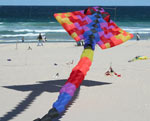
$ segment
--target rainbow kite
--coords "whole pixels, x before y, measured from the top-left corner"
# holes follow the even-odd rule
[[[110,17],[109,13],[105,12],[103,8],[99,7],[91,7],[93,8],[88,8],[84,10],[72,12],[64,13],[58,13],[54,14],[55,17],[60,24],[61,24],[71,37],[77,41],[84,39],[86,45],[91,44],[91,40],[93,43],[92,48],[96,47],[95,46],[95,44],[97,44],[103,49],[109,48],[120,44],[132,38],[133,36],[133,35],[123,30],[116,25],[110,18]]]
[[[57,100],[53,103],[53,108],[49,110],[49,112],[44,116],[41,119],[39,118],[33,121],[53,121],[51,120],[57,117],[64,112],[69,102],[72,98],[73,97],[76,90],[80,85],[84,79],[84,78],[92,63],[95,47],[96,43],[97,44],[103,49],[113,47],[122,43],[132,38],[134,36],[133,35],[123,30],[116,25],[110,18],[110,17],[109,13],[105,12],[103,8],[99,7],[90,7],[84,10],[65,13],[58,13],[54,14],[54,16],[60,24],[61,24],[71,37],[77,41],[84,40],[84,49],[82,53],[81,57],[77,65],[73,68],[69,78],[68,79],[64,86],[61,88],[60,93]]]

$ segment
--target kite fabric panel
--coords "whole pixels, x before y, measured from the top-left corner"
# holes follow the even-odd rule
[[[116,25],[110,18],[110,17],[109,13],[105,12],[103,8],[99,7],[90,7],[86,9],[78,11],[62,13],[55,13],[54,16],[56,19],[63,27],[68,33],[71,37],[77,41],[84,40],[86,46],[90,44],[94,47],[92,47],[93,51],[95,48],[95,44],[97,44],[103,49],[110,48],[114,46],[118,45],[132,38],[133,36],[134,35],[130,33],[123,30]],[[91,40],[94,40],[93,43],[91,44]]]

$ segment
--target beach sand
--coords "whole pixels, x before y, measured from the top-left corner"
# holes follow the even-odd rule
[[[150,121],[150,60],[139,60],[132,62],[127,62],[137,56],[146,56],[150,57],[150,41],[140,40],[142,41],[130,41],[115,47],[109,49],[103,50],[96,46],[93,63],[82,84],[78,90],[73,100],[64,115],[57,120],[53,121]],[[44,46],[37,46],[37,43],[19,43],[17,44],[0,44],[0,113],[1,121],[31,121],[46,114],[58,97],[60,89],[68,78],[72,69],[78,62],[83,49],[82,45],[77,48],[76,43],[44,43]],[[105,76],[105,73],[109,68],[112,62],[112,67],[116,73],[121,74],[121,77],[111,76]],[[33,50],[28,50],[29,45]],[[72,62],[73,59],[73,64],[67,64]],[[60,75],[56,76],[57,72]]]

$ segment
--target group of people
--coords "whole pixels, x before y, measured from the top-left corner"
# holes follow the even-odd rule
[[[43,37],[41,33],[39,33],[38,38],[37,36],[38,42],[37,46],[43,46],[43,42],[46,42],[47,40],[46,36]],[[84,46],[84,43],[82,39],[81,41],[77,42],[77,46]],[[136,36],[136,40],[139,41],[140,39],[141,38],[139,33],[137,33]],[[24,37],[22,37],[22,42],[24,42]]]
[[[40,32],[37,38],[38,42],[37,46],[43,46],[43,42],[46,42],[47,40],[46,36],[43,37],[41,33]],[[25,41],[23,36],[22,38],[22,42],[24,42]]]
[[[84,41],[82,40],[75,43],[77,43],[77,46],[84,46]]]
[[[40,32],[37,38],[38,40],[38,45],[36,46],[43,46],[43,42],[46,42],[47,40],[46,36],[43,38]]]

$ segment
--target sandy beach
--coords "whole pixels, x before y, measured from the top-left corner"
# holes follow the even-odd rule
[[[100,47],[96,46],[93,63],[82,84],[78,90],[73,100],[64,115],[53,121],[150,121],[150,60],[139,60],[132,62],[127,62],[137,56],[146,56],[150,57],[150,41],[140,40],[142,41],[129,41],[115,47],[109,49],[103,50]],[[60,88],[62,87],[68,78],[73,67],[78,63],[81,54],[83,50],[83,46],[75,46],[76,42],[71,42],[69,43],[44,43],[44,46],[37,46],[37,43],[25,43],[11,44],[0,44],[0,108],[0,121],[31,121],[46,114],[58,97]],[[105,73],[109,68],[112,62],[112,67],[116,73],[121,74],[121,77],[111,76],[106,76]],[[31,49],[27,50],[30,45]],[[59,76],[55,76],[58,72]]]

